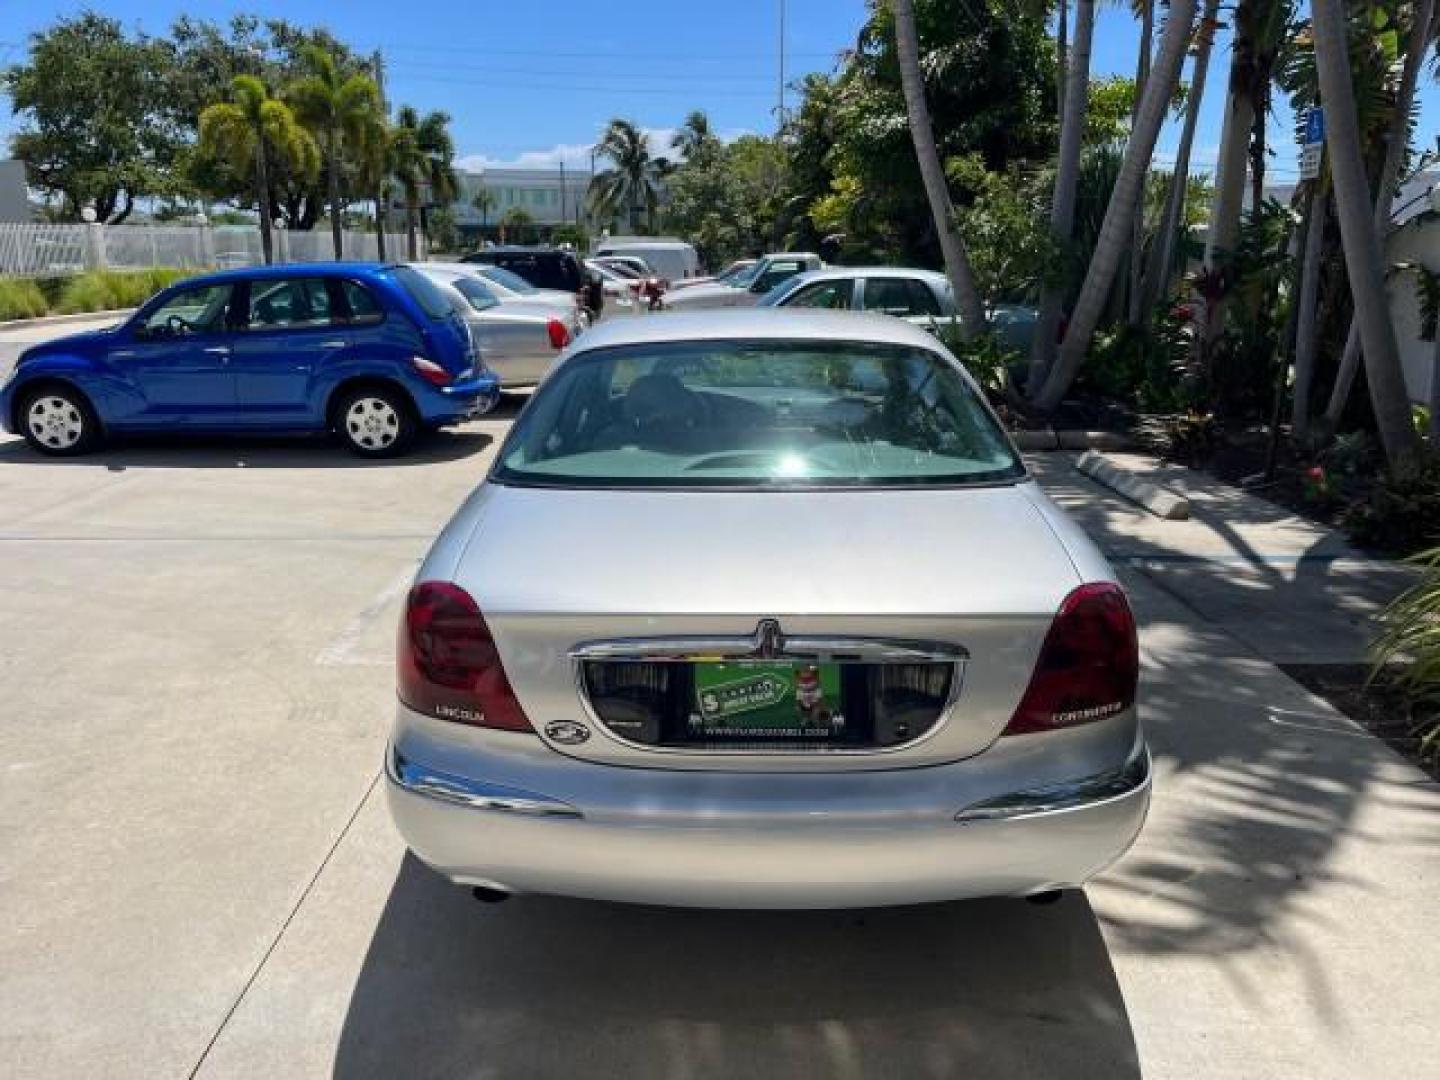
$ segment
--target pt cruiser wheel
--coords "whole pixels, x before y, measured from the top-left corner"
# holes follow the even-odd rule
[[[371,457],[397,456],[407,450],[416,435],[416,422],[409,404],[393,391],[376,389],[353,392],[345,397],[336,409],[336,428],[349,449],[360,456]]]
[[[43,453],[59,456],[77,455],[92,450],[99,438],[99,424],[89,404],[79,392],[67,387],[47,387],[27,396],[20,408],[23,434],[31,446]]]

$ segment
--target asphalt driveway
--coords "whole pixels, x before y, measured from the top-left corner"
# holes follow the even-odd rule
[[[1334,537],[1255,501],[1181,473],[1201,513],[1193,523],[1157,523],[1082,478],[1058,455],[1037,462],[1044,481],[1116,556],[1142,619],[1144,702],[1159,769],[1152,819],[1132,855],[1088,890],[1047,908],[1000,900],[860,913],[789,914],[668,911],[535,898],[482,907],[405,857],[376,780],[393,695],[390,662],[398,599],[432,535],[479,476],[508,420],[501,415],[434,440],[418,458],[364,466],[324,444],[227,442],[130,444],[72,464],[41,460],[8,436],[0,444],[0,673],[6,721],[0,729],[0,1072],[9,1077],[372,1076],[1418,1077],[1434,1066],[1426,1030],[1440,981],[1431,914],[1440,891],[1438,787],[1276,670],[1292,654],[1345,658],[1363,646],[1374,607],[1404,582],[1404,572],[1362,559]]]

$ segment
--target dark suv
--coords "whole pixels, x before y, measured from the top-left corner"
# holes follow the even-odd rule
[[[482,249],[464,256],[462,261],[469,263],[484,263],[498,266],[517,274],[537,288],[559,290],[577,294],[586,286],[586,275],[576,255],[569,251],[547,248],[511,246],[501,246]]]

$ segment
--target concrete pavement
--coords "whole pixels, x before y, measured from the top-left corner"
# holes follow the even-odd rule
[[[1117,558],[1143,623],[1144,701],[1160,772],[1152,819],[1132,855],[1088,890],[1047,909],[996,901],[881,912],[808,914],[673,912],[530,897],[482,908],[405,857],[374,783],[392,700],[393,627],[403,583],[438,527],[479,475],[507,421],[501,416],[440,438],[415,460],[364,466],[323,444],[222,441],[124,446],[75,463],[43,462],[15,440],[0,439],[0,667],[8,721],[0,727],[0,1069],[6,1076],[790,1076],[1339,1077],[1421,1075],[1431,1066],[1424,1007],[1440,988],[1430,912],[1440,888],[1436,786],[1273,667],[1289,655],[1352,657],[1376,605],[1405,580],[1402,571],[1363,560],[1332,535],[1187,473],[1195,520],[1158,523],[1049,456],[1037,463],[1046,484]]]

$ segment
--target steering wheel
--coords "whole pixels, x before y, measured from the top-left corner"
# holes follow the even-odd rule
[[[169,332],[177,335],[184,332],[192,332],[197,328],[179,315],[173,314],[167,317],[165,325]]]

